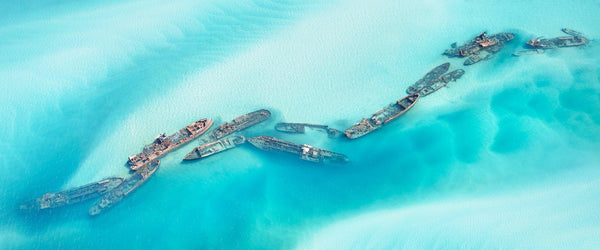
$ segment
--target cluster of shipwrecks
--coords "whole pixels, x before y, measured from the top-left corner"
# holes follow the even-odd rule
[[[91,216],[97,215],[116,204],[142,184],[159,169],[160,159],[168,153],[182,146],[198,137],[202,145],[195,148],[182,159],[188,161],[201,159],[233,148],[247,141],[258,149],[283,152],[296,155],[300,159],[312,162],[343,163],[349,161],[345,155],[304,144],[298,144],[267,136],[259,136],[246,139],[244,135],[237,133],[272,117],[270,111],[261,109],[238,117],[209,131],[213,123],[211,119],[201,119],[191,124],[169,136],[162,134],[156,137],[152,143],[143,147],[142,152],[129,156],[127,164],[133,173],[128,179],[116,177],[107,178],[98,182],[56,193],[48,193],[39,198],[22,204],[20,209],[40,210],[59,207],[92,199],[100,199],[88,210]],[[338,131],[327,129],[329,134],[342,134]],[[286,127],[282,125],[277,125],[280,129]],[[313,125],[305,124],[309,127]]]
[[[456,43],[452,44],[452,48],[445,51],[444,54],[450,57],[465,57],[467,58],[464,63],[464,65],[471,65],[476,63],[480,61],[489,59],[497,52],[504,47],[506,43],[512,40],[516,36],[512,33],[499,33],[494,35],[488,36],[486,32],[483,32],[475,38],[469,42],[461,46],[457,46]]]
[[[544,53],[545,50],[552,49],[568,47],[578,47],[587,45],[588,39],[581,33],[567,28],[563,28],[562,31],[571,36],[565,36],[553,38],[548,39],[539,37],[539,38],[532,39],[527,42],[527,49],[518,51],[512,55],[518,56],[522,55],[531,54]]]
[[[349,161],[348,157],[342,154],[318,148],[305,144],[299,144],[267,136],[259,136],[247,138],[239,132],[270,118],[272,113],[264,108],[238,117],[211,130],[213,120],[205,118],[197,121],[169,136],[162,134],[156,137],[152,143],[143,147],[142,152],[129,156],[127,164],[133,173],[129,178],[112,177],[79,187],[55,193],[49,193],[21,205],[20,209],[40,210],[60,207],[92,199],[99,199],[88,211],[91,216],[97,215],[116,204],[142,184],[158,170],[160,163],[159,158],[199,137],[201,144],[186,155],[182,160],[189,161],[201,159],[236,147],[247,142],[260,150],[281,152],[294,155],[302,160],[318,163],[344,163]],[[287,133],[304,133],[308,129],[322,131],[332,138],[345,136],[349,139],[355,139],[370,133],[393,121],[408,111],[422,98],[435,92],[448,84],[461,78],[466,72],[459,68],[449,71],[452,65],[447,62],[434,68],[423,77],[406,89],[407,95],[348,128],[343,132],[325,125],[302,123],[276,123],[275,130]],[[482,33],[470,41],[460,46],[455,43],[443,53],[449,57],[467,57],[463,64],[467,66],[490,58],[516,36],[511,33],[499,33],[488,37],[486,31]],[[572,36],[549,39],[535,38],[527,43],[528,49],[514,54],[516,55],[539,53],[546,49],[587,45],[588,41],[581,33],[568,29],[562,31]]]

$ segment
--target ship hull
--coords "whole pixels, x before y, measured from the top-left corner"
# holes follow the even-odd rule
[[[451,64],[447,62],[443,64],[436,67],[430,71],[422,78],[414,84],[407,89],[407,93],[410,95],[420,91],[424,88],[432,84],[436,81],[438,81],[440,76],[447,72]]]
[[[412,108],[416,102],[419,98],[420,94],[416,93],[405,97],[399,100],[395,103],[388,106],[374,114],[369,118],[364,119],[347,129],[344,133],[348,139],[355,139],[363,136],[371,132],[396,119],[403,114]]]
[[[504,47],[506,43],[514,39],[515,35],[512,33],[499,33],[483,38],[485,41],[484,43],[483,40],[478,40],[479,37],[459,47],[453,48],[446,50],[443,54],[450,57],[467,57],[467,59],[464,63],[464,65],[471,65],[480,61],[488,59],[492,57],[492,53],[493,55]],[[483,52],[487,52],[486,55],[479,55]]]
[[[562,28],[561,30],[565,33],[572,36],[577,37],[583,37],[585,36],[581,33],[567,28]]]
[[[196,148],[186,155],[183,160],[189,161],[191,160],[195,160],[203,158],[228,150],[237,146],[244,143],[246,139],[241,135],[237,135],[239,136],[234,136],[206,144]]]
[[[271,115],[270,111],[263,109],[255,111],[245,114],[234,119],[230,122],[221,125],[216,128],[204,136],[200,139],[202,146],[195,148],[185,156],[183,160],[194,160],[202,158],[207,156],[202,151],[206,150],[206,148],[201,148],[211,144],[213,148],[216,145],[210,143],[216,142],[232,134],[248,128],[259,123],[268,119]]]
[[[67,190],[55,193],[50,193],[20,206],[21,209],[29,209],[40,210],[60,207],[73,204],[95,198],[98,198],[119,185],[124,181],[124,178],[116,177],[111,177],[98,182],[93,183]]]
[[[344,133],[347,138],[351,139],[355,139],[363,136],[375,130],[380,128],[382,125],[378,124],[375,124],[372,120],[368,118],[364,118],[364,119],[354,125],[346,130]]]
[[[89,213],[92,216],[98,215],[107,209],[113,206],[122,200],[126,196],[136,189],[147,180],[150,176],[154,174],[159,167],[160,161],[155,160],[149,164],[142,167],[138,170],[131,176],[118,186],[108,192],[103,196],[101,200],[97,202],[94,206],[90,208]]]
[[[297,123],[277,123],[275,127],[276,130],[281,132],[294,133],[305,133],[305,127],[309,124]]]
[[[451,72],[445,74],[440,77],[439,80],[424,88],[420,91],[420,96],[423,97],[429,95],[445,86],[446,86],[446,84],[452,81],[455,81],[462,76],[465,72],[465,71],[461,69],[458,69]]]
[[[563,28],[562,31],[567,34],[572,36],[559,37],[547,39],[533,39],[527,42],[528,49],[524,50],[518,51],[512,54],[515,56],[544,53],[545,50],[550,49],[585,46],[589,42],[588,39],[583,36],[583,34],[573,30],[565,28]]]
[[[281,132],[292,133],[305,133],[306,129],[307,128],[311,128],[325,131],[328,135],[330,137],[335,137],[342,133],[340,131],[336,129],[330,128],[326,125],[321,125],[302,123],[278,123],[275,127],[276,130]]]
[[[223,124],[216,128],[212,131],[208,135],[209,140],[203,142],[206,143],[218,140],[227,136],[233,133],[246,129],[259,123],[266,120],[271,117],[271,112],[265,109],[261,109],[241,116],[236,118],[230,122]]]
[[[323,162],[330,163],[344,163],[348,162],[348,157],[342,154],[313,147],[308,145],[302,145],[286,141],[271,137],[263,136],[258,136],[256,137],[248,138],[247,141],[254,146],[262,150],[282,152],[292,154],[298,156],[300,159],[312,162],[319,163]]]
[[[558,37],[556,38],[549,39],[529,40],[528,45],[533,49],[551,49],[558,48],[573,47],[577,47],[585,45],[589,42],[585,37]]]
[[[130,164],[130,169],[134,171],[144,166],[147,166],[151,161],[160,159],[165,155],[174,150],[188,143],[203,134],[211,127],[213,123],[213,119],[204,119],[199,121],[205,120],[205,123],[201,130],[197,132],[192,134],[169,147],[159,152],[156,152],[148,156],[146,161],[142,163]]]

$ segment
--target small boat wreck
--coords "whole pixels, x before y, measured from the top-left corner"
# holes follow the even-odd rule
[[[336,129],[331,128],[326,125],[322,125],[302,123],[277,123],[275,127],[276,130],[281,132],[292,133],[298,133],[302,134],[306,132],[306,128],[319,130],[327,133],[329,137],[336,137],[342,134],[342,132]]]

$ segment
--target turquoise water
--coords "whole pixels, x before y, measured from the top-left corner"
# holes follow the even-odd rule
[[[600,50],[595,40],[600,36],[600,1],[507,1],[501,2],[447,1],[236,1],[175,1],[101,1],[94,3],[49,0],[20,3],[0,2],[0,150],[0,248],[236,248],[240,249],[337,248],[592,248],[600,243],[600,215],[598,211],[600,190]],[[248,145],[197,162],[182,164],[180,159],[198,143],[194,142],[165,157],[157,173],[138,190],[102,216],[91,218],[86,214],[93,201],[69,207],[34,214],[17,211],[18,203],[43,194],[81,185],[110,176],[128,176],[124,160],[161,132],[171,133],[199,118],[209,117],[221,122],[260,108],[268,108],[274,113],[270,121],[244,132],[247,136],[270,135],[347,154],[351,162],[344,166],[307,164],[292,157],[258,151]],[[354,141],[332,140],[321,134],[287,135],[271,130],[278,121],[317,123],[343,129],[405,95],[405,89],[432,68],[448,60],[440,55],[453,42],[464,42],[485,29],[490,33],[513,32],[518,36],[493,59],[468,67],[462,79],[423,99],[406,115],[376,132]],[[588,47],[549,51],[543,54],[518,57],[509,56],[530,38],[560,36],[562,27],[574,28],[593,40]],[[449,59],[455,68],[463,61]]]

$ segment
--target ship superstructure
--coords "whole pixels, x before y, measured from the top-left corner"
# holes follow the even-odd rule
[[[489,36],[488,37],[486,32],[482,32],[482,33],[472,40],[468,42],[463,45],[458,47],[454,43],[451,49],[446,50],[443,54],[452,57],[467,57],[463,65],[470,65],[478,62],[484,60],[491,58],[493,54],[494,54],[504,47],[506,43],[514,39],[515,35],[512,33],[500,33]]]
[[[150,162],[163,156],[167,153],[189,142],[207,131],[214,122],[210,119],[202,119],[187,126],[175,133],[167,137],[165,134],[161,134],[155,138],[154,142],[144,147],[141,153],[129,156],[128,163],[131,170],[136,170],[150,163]]]

